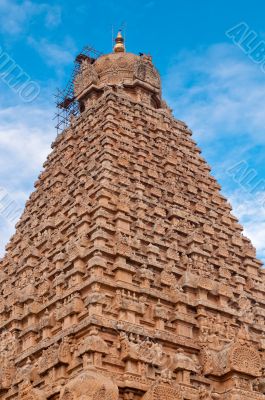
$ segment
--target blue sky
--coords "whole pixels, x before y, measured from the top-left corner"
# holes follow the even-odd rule
[[[172,108],[176,117],[185,121],[193,130],[195,139],[212,168],[212,172],[223,188],[223,192],[232,204],[236,215],[245,228],[245,232],[253,241],[257,248],[259,257],[265,260],[265,183],[264,151],[265,147],[265,116],[264,112],[265,94],[265,71],[225,33],[241,22],[254,31],[259,42],[265,41],[264,22],[265,3],[261,0],[243,1],[212,0],[160,1],[126,1],[76,1],[70,0],[46,2],[29,0],[25,1],[0,0],[0,49],[8,54],[40,87],[40,94],[33,102],[27,103],[3,81],[0,69],[0,197],[5,192],[5,199],[15,210],[22,209],[50,149],[50,144],[56,135],[53,118],[55,110],[53,93],[57,87],[64,87],[71,72],[74,57],[87,43],[102,52],[111,52],[112,25],[115,31],[123,24],[126,28],[126,45],[128,51],[150,53],[162,76],[164,97]],[[14,219],[5,215],[4,206],[0,201],[0,255],[14,228]]]

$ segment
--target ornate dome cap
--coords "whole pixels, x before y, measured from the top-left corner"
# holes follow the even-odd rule
[[[75,79],[74,86],[74,92],[77,99],[85,104],[80,107],[84,110],[88,104],[86,99],[93,93],[97,93],[95,97],[100,96],[100,92],[107,86],[112,86],[122,88],[125,94],[139,101],[155,105],[161,104],[161,88],[160,75],[154,66],[150,55],[146,55],[141,53],[138,55],[125,51],[124,40],[120,31],[115,41],[116,43],[112,53],[103,55],[96,59],[85,57],[81,59],[80,70]]]
[[[105,55],[98,58],[94,64],[94,67],[98,75],[100,85],[101,84],[129,84],[137,79],[152,86],[156,91],[160,91],[160,77],[158,72],[153,65],[152,62],[151,56],[143,55],[136,55],[132,53],[122,52],[117,52]]]

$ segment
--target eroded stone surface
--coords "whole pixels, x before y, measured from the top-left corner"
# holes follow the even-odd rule
[[[219,191],[220,187],[210,174],[210,168],[202,158],[187,126],[174,118],[161,98],[160,80],[149,56],[136,56],[129,53],[119,53],[103,56],[91,65],[86,59],[76,80],[76,92],[83,112],[57,139],[17,226],[17,230],[7,247],[7,255],[1,260],[0,335],[0,398],[27,400],[138,400],[214,399],[233,400],[265,399],[264,365],[265,357],[265,291],[264,272],[250,242],[242,233],[242,228],[231,213],[231,207]]]

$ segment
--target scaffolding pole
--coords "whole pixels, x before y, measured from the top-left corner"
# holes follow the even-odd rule
[[[80,113],[79,104],[75,97],[74,90],[74,85],[76,77],[80,73],[81,65],[84,60],[89,60],[90,63],[94,63],[97,58],[102,54],[90,46],[85,46],[81,52],[77,55],[75,59],[74,66],[71,76],[64,90],[58,89],[55,94],[56,110],[54,119],[56,119],[56,123],[55,127],[57,131],[57,135],[67,128],[70,124],[72,116],[77,117]]]

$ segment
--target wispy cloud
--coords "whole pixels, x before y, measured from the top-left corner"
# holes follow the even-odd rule
[[[77,51],[77,49],[74,42],[71,38],[67,37],[62,45],[56,43],[52,43],[45,39],[36,40],[35,38],[29,36],[28,42],[40,55],[47,65],[52,66],[56,66],[59,70],[65,66],[73,62],[74,56]]]
[[[1,172],[0,181],[0,187],[5,189],[8,193],[9,198],[16,203],[16,209],[19,208],[23,209],[25,202],[33,188],[33,184],[42,168],[42,165],[50,151],[50,146],[55,136],[55,132],[52,121],[53,110],[44,107],[22,106],[5,108],[0,111],[0,168]],[[10,236],[14,231],[15,219],[10,220],[0,213],[0,255],[3,254],[5,244],[7,243]]]
[[[48,28],[52,28],[60,24],[61,20],[61,7],[55,4],[53,5],[46,3],[41,3],[35,2],[28,0],[24,0],[21,2],[13,0],[0,0],[0,31],[6,34],[16,35],[22,33],[33,18],[38,16],[42,16],[44,21],[44,25]]]
[[[214,168],[215,175],[224,187],[223,193],[229,197],[233,207],[233,213],[237,216],[244,227],[246,235],[251,239],[257,248],[258,256],[265,260],[264,234],[265,222],[265,215],[264,208],[260,200],[263,193],[259,192],[249,193],[240,186],[226,171],[238,161],[245,160],[250,169],[255,167],[257,179],[262,179],[261,171],[264,167],[260,154],[264,154],[265,146],[265,114],[263,108],[265,101],[265,74],[234,45],[224,43],[189,51],[182,51],[174,59],[168,73],[164,78],[164,93],[177,118],[184,120],[193,130],[195,138],[199,143],[207,159]]]
[[[0,111],[0,154],[1,184],[5,186],[11,182],[22,185],[35,175],[43,162],[50,148],[50,144],[55,136],[55,131],[52,120],[53,114],[53,110],[49,108],[36,107],[32,106],[19,106],[6,108]],[[2,181],[6,176],[6,182]]]
[[[177,117],[186,120],[203,142],[219,137],[223,139],[231,134],[243,137],[247,136],[265,145],[265,117],[263,106],[265,99],[265,82],[264,75],[257,66],[249,60],[232,44],[218,44],[191,52],[183,51],[177,55],[164,80],[166,97],[173,108]]]
[[[241,223],[244,227],[244,232],[252,241],[257,250],[257,254],[262,260],[265,265],[265,243],[264,239],[265,225],[265,192],[259,192],[256,196],[252,196],[248,195],[240,190],[236,190],[238,191],[233,192],[229,198],[234,209],[234,212],[239,219]]]

